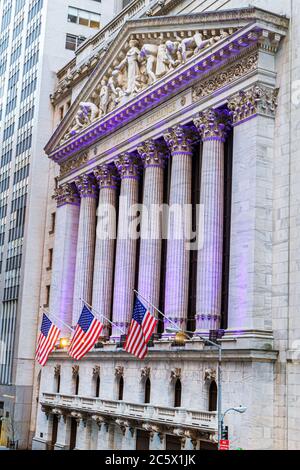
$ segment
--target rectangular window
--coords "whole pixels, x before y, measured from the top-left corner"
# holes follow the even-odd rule
[[[53,249],[49,249],[48,252],[48,265],[47,269],[48,271],[52,269],[53,255]]]
[[[92,28],[99,29],[100,29],[100,25],[101,15],[96,13],[91,12],[72,7],[69,7],[68,12],[68,20],[69,22],[78,24]]]
[[[65,44],[66,49],[75,51],[86,38],[82,36],[76,36],[71,34],[67,34],[66,37],[66,46]]]
[[[46,297],[44,306],[45,308],[49,307],[50,293],[50,285],[47,285],[46,288]]]
[[[56,213],[55,212],[51,214],[51,222],[49,234],[54,234],[55,232],[56,217]]]

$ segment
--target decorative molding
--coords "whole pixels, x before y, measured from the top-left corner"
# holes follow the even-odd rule
[[[216,369],[211,368],[207,368],[204,373],[204,381],[215,381],[217,377],[217,374]]]
[[[88,152],[84,152],[80,154],[71,159],[68,159],[60,164],[60,177],[63,177],[69,174],[83,166],[87,161],[88,159]]]
[[[77,377],[79,373],[79,365],[73,365],[72,368],[72,378],[77,378]]]
[[[128,153],[123,153],[125,154],[121,154],[115,161],[115,164],[118,170],[121,179],[138,179],[140,174],[140,170],[141,170],[139,161],[137,157]]]
[[[164,168],[166,159],[169,153],[166,147],[162,142],[156,141],[154,139],[150,139],[142,143],[137,146],[137,151],[143,161],[145,168],[150,167],[157,167]]]
[[[233,82],[247,74],[257,69],[258,61],[258,52],[257,50],[249,55],[241,59],[237,62],[232,63],[228,66],[224,67],[208,79],[204,80],[197,84],[193,88],[193,101],[197,102],[214,93],[218,90],[225,87],[230,85]]]
[[[192,147],[193,139],[192,135],[191,130],[180,125],[178,125],[169,129],[165,132],[163,136],[172,154],[177,153],[192,153]]]
[[[54,377],[56,377],[60,376],[61,370],[61,366],[60,364],[56,364],[54,367]]]
[[[95,365],[93,368],[93,369],[92,373],[94,378],[99,376],[100,374],[100,367],[99,365]]]
[[[231,112],[234,126],[235,126],[248,119],[257,115],[261,115],[274,118],[278,104],[277,100],[279,92],[278,88],[273,88],[257,83],[249,89],[244,91],[241,91],[229,99],[228,106]]]
[[[144,366],[146,367],[141,368],[141,377],[142,379],[146,379],[150,377],[151,372],[151,368],[148,366]]]
[[[201,113],[200,113],[198,118],[193,119],[194,124],[201,136],[203,142],[210,140],[220,140],[221,142],[225,142],[227,134],[230,128],[229,124],[230,122],[230,117],[228,111],[209,109]]]
[[[80,199],[77,191],[75,186],[71,183],[66,183],[68,184],[61,185],[55,190],[54,199],[55,197],[57,203],[57,207],[60,207],[66,204],[80,205]]]
[[[99,186],[100,190],[105,188],[116,189],[118,185],[118,181],[119,179],[116,170],[115,166],[108,164],[104,164],[96,167],[95,171],[94,169],[94,174]]]
[[[176,381],[178,379],[182,380],[181,379],[181,368],[175,368],[171,370],[171,372],[170,377],[172,381]]]
[[[75,184],[78,190],[79,194],[81,198],[91,197],[94,198],[98,196],[98,187],[93,176],[92,176],[85,174],[81,176],[80,176],[75,179]]]
[[[116,366],[115,369],[115,376],[118,377],[124,376],[124,367],[122,366]]]

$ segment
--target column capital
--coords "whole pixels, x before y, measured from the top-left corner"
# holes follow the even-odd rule
[[[75,179],[75,183],[81,198],[88,197],[97,197],[98,191],[98,189],[94,179],[93,176],[87,175],[82,175]]]
[[[193,139],[191,131],[187,128],[180,125],[174,127],[169,129],[165,132],[163,137],[167,144],[172,154],[177,153],[192,153],[192,147]]]
[[[166,159],[168,155],[167,147],[161,142],[155,141],[154,139],[150,139],[142,143],[137,146],[137,150],[140,156],[143,161],[145,168],[150,167],[157,167],[164,168]]]
[[[57,203],[57,207],[60,207],[67,204],[78,205],[80,204],[80,200],[79,195],[74,184],[72,183],[67,183],[62,185],[61,185],[55,190],[54,199],[55,197]]]
[[[230,120],[229,113],[224,110],[219,110],[209,109],[205,111],[200,113],[199,112],[199,116],[193,120],[194,124],[201,136],[203,142],[211,140],[218,140],[224,142],[226,139],[227,133],[229,129]]]
[[[275,118],[275,114],[278,104],[277,100],[279,92],[279,88],[271,88],[260,84],[256,84],[249,89],[241,91],[230,98],[228,103],[228,107],[231,112],[234,127],[235,126],[246,120],[250,119],[258,114]]]
[[[129,153],[125,153],[120,155],[119,156],[115,161],[116,166],[119,172],[121,179],[139,179],[140,167],[138,158],[134,155],[132,155]]]
[[[114,166],[113,166],[109,164],[104,164],[96,167],[95,171],[94,169],[94,174],[99,186],[100,190],[105,188],[116,189],[118,184],[118,176]]]

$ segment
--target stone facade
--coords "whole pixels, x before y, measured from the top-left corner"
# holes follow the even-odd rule
[[[46,147],[49,157],[60,166],[59,189],[69,184],[79,197],[57,207],[57,220],[76,220],[79,238],[84,232],[90,240],[86,247],[78,242],[69,259],[70,274],[64,282],[74,279],[68,289],[68,307],[60,313],[70,323],[78,297],[87,296],[119,328],[106,326],[106,339],[78,363],[78,382],[71,373],[74,363],[63,349],[55,351],[42,371],[39,389],[39,404],[33,448],[134,449],[142,445],[142,434],[150,449],[171,449],[172,445],[187,449],[211,449],[216,446],[217,421],[211,386],[215,382],[218,356],[200,337],[220,327],[225,330],[222,340],[222,411],[241,404],[248,408],[244,415],[231,413],[226,416],[232,448],[259,449],[298,449],[299,413],[296,404],[300,393],[297,306],[298,271],[297,200],[297,149],[299,108],[288,73],[291,69],[296,82],[300,66],[296,51],[300,35],[295,25],[299,6],[290,11],[283,2],[254,1],[255,6],[267,9],[268,14],[239,2],[219,2],[202,16],[198,2],[166,0],[139,21],[129,20],[103,53],[101,63],[74,100],[68,115],[55,132]],[[123,195],[128,203],[191,205],[183,224],[186,231],[180,240],[170,237],[175,225],[168,225],[168,239],[138,240],[123,237],[125,207],[120,205]],[[134,288],[163,310],[172,323],[160,319],[158,330],[145,359],[141,362],[121,350],[120,335],[128,329],[134,300]],[[93,263],[89,263],[92,232],[96,233],[96,215],[82,205],[78,178],[98,179],[99,203],[110,203],[119,210],[116,235],[107,241],[99,234],[105,229],[99,218]],[[203,214],[203,244],[194,257],[187,248],[188,235],[196,219],[197,201]],[[116,101],[111,106],[111,94],[104,111],[95,100],[101,95],[105,106],[104,88],[114,75],[114,69],[123,73]],[[175,49],[165,62],[168,67],[161,79],[157,71],[158,50],[147,55],[145,44],[166,50],[169,39]],[[173,325],[193,331],[184,345],[179,345],[168,328]],[[52,97],[56,106],[67,91],[61,88]],[[208,43],[198,46],[196,33],[198,28]],[[61,260],[69,248],[58,241]],[[58,388],[54,368],[60,365],[60,384]],[[145,71],[139,65],[143,48],[145,57]],[[75,263],[90,274],[75,273]],[[147,78],[139,89],[137,76]],[[53,295],[62,298],[63,285]],[[88,251],[83,265],[82,249]],[[109,217],[109,226],[113,228],[114,220]],[[141,217],[142,231],[146,221]],[[54,261],[53,276],[57,269]]]

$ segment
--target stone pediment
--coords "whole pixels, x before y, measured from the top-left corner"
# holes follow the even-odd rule
[[[235,56],[263,41],[267,47],[275,49],[288,26],[288,20],[269,13],[267,19],[261,10],[253,9],[236,10],[172,17],[161,17],[128,21],[108,49],[102,56],[83,89],[72,105],[68,113],[55,132],[45,149],[47,154],[56,161],[62,160],[82,149],[89,142],[93,142],[129,120],[133,119],[145,110],[172,95],[176,89],[184,87],[192,80],[196,80]]]

